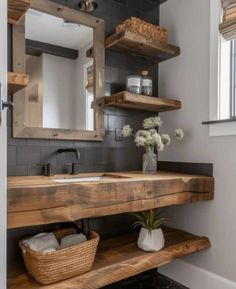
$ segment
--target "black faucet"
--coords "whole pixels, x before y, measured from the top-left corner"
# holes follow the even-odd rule
[[[74,153],[76,157],[77,160],[80,159],[80,153],[78,149],[76,148],[61,148],[63,149],[58,149],[57,152],[58,154],[65,153]]]
[[[77,160],[81,159],[80,158],[80,154],[79,149],[73,148],[66,148],[62,149],[58,149],[57,152],[58,154],[65,153],[74,153]],[[76,175],[77,174],[77,170],[76,169],[77,167],[77,163],[72,163],[71,169],[71,173],[72,175]]]

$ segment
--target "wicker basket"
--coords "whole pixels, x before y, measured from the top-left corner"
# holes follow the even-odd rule
[[[46,285],[50,284],[74,277],[91,270],[93,265],[96,253],[99,240],[99,235],[95,232],[91,231],[89,240],[80,244],[76,245],[60,250],[54,252],[46,253],[36,252],[32,250],[28,247],[24,245],[22,241],[20,242],[20,246],[26,267],[30,275],[31,275],[41,284]],[[54,233],[58,241],[59,241],[64,237],[71,234],[76,233],[76,229],[65,229],[63,230],[59,230]]]
[[[166,29],[162,27],[151,24],[140,19],[135,17],[131,17],[120,24],[116,27],[116,32],[119,33],[123,32],[126,30],[128,30],[147,37],[150,39],[154,40],[158,40],[167,43],[168,41],[168,33]]]

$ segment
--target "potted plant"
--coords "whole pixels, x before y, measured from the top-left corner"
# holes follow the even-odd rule
[[[135,144],[139,147],[144,147],[146,152],[143,156],[143,173],[155,173],[157,170],[157,155],[155,151],[163,151],[165,147],[171,143],[171,138],[169,134],[159,134],[156,128],[161,126],[163,122],[159,116],[155,116],[153,117],[147,118],[143,120],[143,129],[139,130],[133,135],[133,128],[129,125],[125,125],[122,130],[123,137],[128,137],[133,136]],[[174,137],[178,140],[182,140],[184,136],[184,133],[182,129],[176,129],[174,133]]]
[[[162,213],[157,213],[157,211],[153,210],[147,210],[149,211],[145,211],[134,213],[132,215],[139,220],[132,225],[135,227],[141,227],[138,240],[137,245],[141,250],[149,252],[161,250],[164,246],[165,242],[163,232],[161,228],[164,222],[165,224],[166,219],[167,218],[163,217]]]

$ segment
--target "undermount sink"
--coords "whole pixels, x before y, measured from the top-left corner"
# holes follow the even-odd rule
[[[59,183],[70,183],[87,182],[97,182],[103,180],[116,179],[120,177],[109,175],[104,175],[102,176],[95,176],[87,177],[71,178],[55,179],[52,181]]]

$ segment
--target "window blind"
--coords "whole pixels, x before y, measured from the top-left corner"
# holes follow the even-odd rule
[[[222,22],[219,27],[220,32],[225,39],[227,40],[231,40],[236,39],[236,0],[220,0],[222,1],[222,5],[223,13]]]

